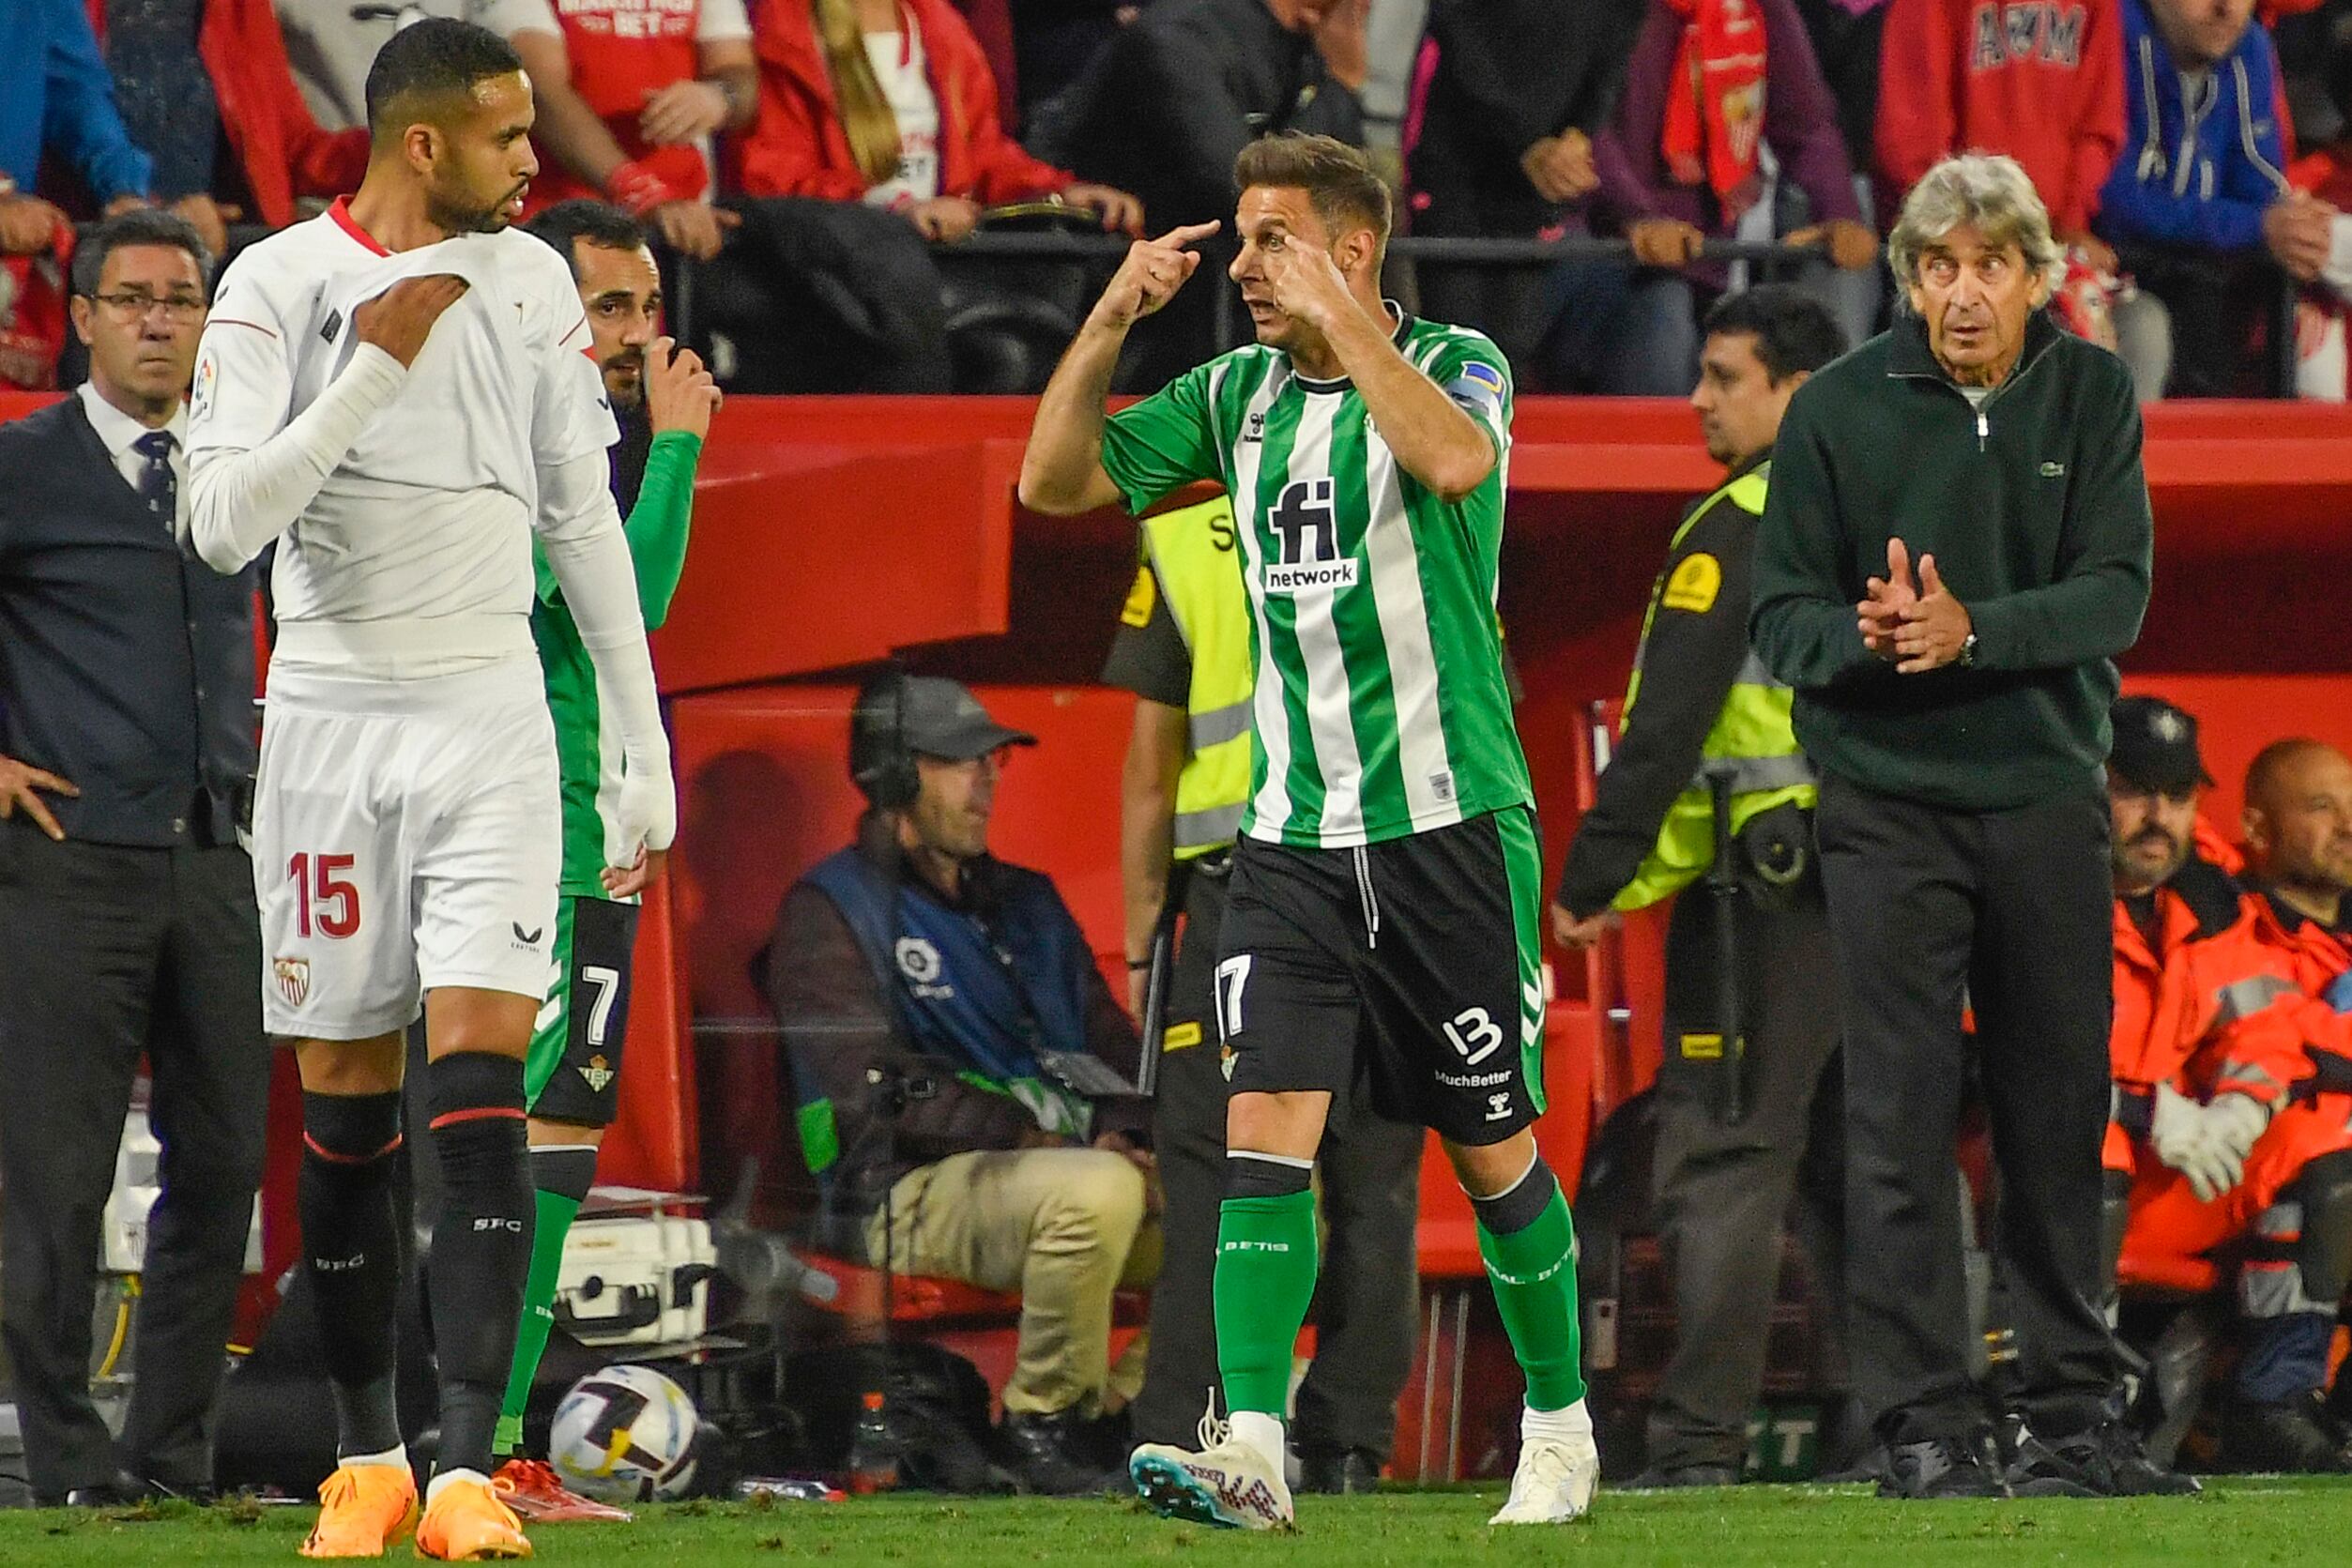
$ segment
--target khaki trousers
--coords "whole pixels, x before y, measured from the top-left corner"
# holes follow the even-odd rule
[[[950,1278],[1022,1297],[1016,1366],[1002,1394],[1006,1413],[1031,1415],[1124,1405],[1141,1384],[1145,1342],[1139,1334],[1114,1370],[1107,1357],[1113,1291],[1149,1284],[1157,1271],[1161,1249],[1158,1221],[1148,1214],[1146,1178],[1125,1156],[1107,1150],[1074,1148],[978,1152],[952,1156],[909,1172],[892,1189],[890,1265],[900,1273]],[[883,1214],[867,1223],[868,1259],[879,1267],[884,1256]]]

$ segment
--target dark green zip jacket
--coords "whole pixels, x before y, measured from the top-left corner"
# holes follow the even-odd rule
[[[1796,736],[1817,766],[1868,790],[1948,809],[1995,812],[2096,786],[2111,740],[2107,711],[2118,690],[2114,659],[2135,642],[2150,591],[2152,521],[2142,464],[2142,423],[2124,363],[2035,312],[2017,368],[1976,408],[1932,357],[1923,322],[1912,316],[1812,376],[1793,399],[1776,442],[1772,484],[1756,553],[1750,642],[1767,667],[1794,688]],[[1885,576],[1888,539],[1902,538],[1914,561],[1932,553],[1946,586],[1969,611],[1978,641],[1972,665],[1905,676],[1864,648],[1855,613],[1870,575]]]

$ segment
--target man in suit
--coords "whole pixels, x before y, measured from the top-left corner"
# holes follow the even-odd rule
[[[12,1366],[30,1484],[38,1502],[101,1505],[156,1492],[202,1495],[210,1489],[212,1420],[263,1155],[268,1059],[259,1014],[261,958],[252,871],[239,837],[255,762],[252,577],[216,575],[190,549],[182,482],[190,373],[206,315],[210,257],[188,222],[156,210],[111,218],[80,244],[72,270],[71,322],[91,357],[91,380],[75,394],[0,430],[0,951],[17,956],[0,997],[0,1336]],[[94,1271],[119,1140],[142,1055],[147,1058],[162,1192],[151,1213],[136,1336],[137,1378],[119,1447],[89,1398]]]

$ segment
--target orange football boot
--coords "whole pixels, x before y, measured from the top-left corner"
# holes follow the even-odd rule
[[[377,1558],[414,1529],[419,1517],[418,1496],[412,1474],[405,1465],[340,1465],[318,1488],[322,1506],[318,1520],[299,1553],[313,1559]]]
[[[426,1508],[417,1529],[415,1545],[419,1558],[461,1561],[529,1559],[534,1550],[523,1531],[520,1521],[490,1482],[459,1479],[441,1488]]]

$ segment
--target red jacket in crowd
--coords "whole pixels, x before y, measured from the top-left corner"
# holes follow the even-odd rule
[[[2004,153],[2017,159],[2045,201],[2056,230],[2069,235],[2086,231],[2126,133],[2124,57],[2118,0],[1894,0],[1885,20],[1876,139],[1880,221],[1890,224],[1903,195],[1938,160],[1971,148]]]
[[[296,84],[271,0],[206,0],[199,38],[199,53],[212,83],[222,125],[243,174],[253,208],[249,218],[278,228],[294,221],[297,197],[343,195],[357,190],[368,160],[368,134],[361,127],[331,133],[320,128]],[[93,25],[102,41],[105,23],[103,0],[88,0]]]
[[[758,119],[736,143],[736,188],[751,196],[798,196],[858,201],[871,183],[856,163],[842,126],[832,79],[806,0],[770,0],[756,8],[753,25],[761,84]],[[1038,197],[1068,187],[1076,176],[1028,155],[1002,129],[994,78],[970,26],[947,0],[901,0],[902,15],[919,29],[940,114],[939,191],[993,205]]]

